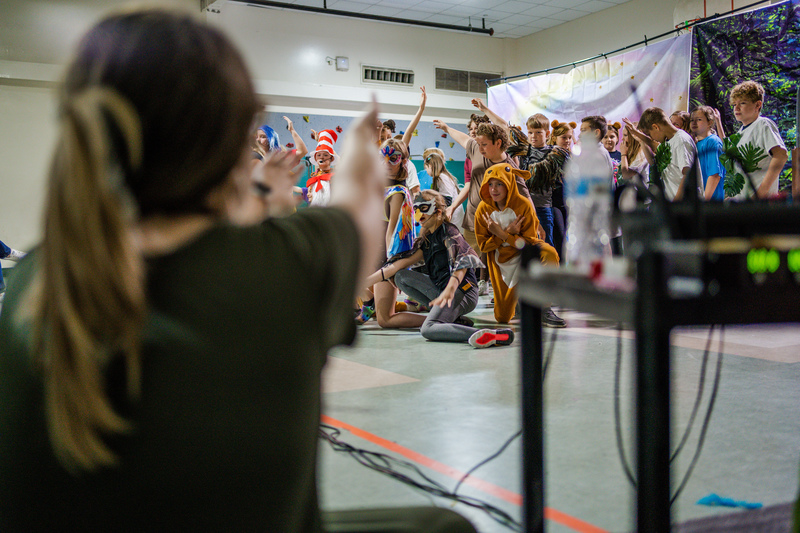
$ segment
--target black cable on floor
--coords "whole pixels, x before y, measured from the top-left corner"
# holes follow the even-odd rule
[[[334,451],[347,453],[364,466],[389,476],[411,487],[429,494],[440,497],[478,509],[485,512],[495,521],[513,531],[521,531],[523,526],[504,511],[490,504],[479,499],[455,494],[441,484],[427,476],[414,464],[406,461],[400,460],[386,454],[360,449],[342,441],[338,438],[341,433],[339,429],[325,424],[320,424],[319,435],[329,443]],[[424,482],[419,481],[399,471],[398,468],[405,468],[410,470],[412,475],[418,475]]]
[[[620,400],[621,364],[622,356],[622,325],[621,322],[618,326],[616,365],[615,369],[614,402],[615,431],[618,451],[624,472],[634,488],[637,484],[625,453],[621,427]],[[676,492],[671,499],[671,505],[675,501],[687,483],[702,451],[705,439],[719,386],[723,356],[724,334],[724,326],[720,326],[720,346],[714,383],[707,410],[701,430],[694,456],[687,471]],[[680,443],[670,458],[670,463],[679,455],[689,437],[701,402],[705,386],[705,376],[710,353],[713,332],[715,325],[711,325],[704,353],[698,385],[698,391],[690,418]]]
[[[636,488],[636,481],[631,468],[627,460],[624,448],[624,443],[621,426],[620,400],[622,351],[622,336],[623,326],[620,322],[618,325],[617,348],[615,370],[614,395],[614,411],[615,431],[619,456],[625,474],[632,486]]]
[[[711,325],[704,353],[698,384],[698,392],[686,429],[680,442],[670,458],[670,463],[677,457],[687,441],[693,427],[694,422],[700,406],[705,384],[705,377],[708,364],[713,332],[715,326]]]
[[[523,433],[521,429],[513,435],[500,447],[498,451],[469,469],[457,483],[453,490],[453,494],[457,493],[459,488],[466,479],[479,468],[491,461],[503,453],[508,446]],[[543,361],[542,380],[544,382],[549,364],[552,358],[557,338],[557,334],[558,328],[552,328],[553,330],[551,334],[548,348],[548,352]]]
[[[719,350],[714,383],[712,390],[706,415],[702,425],[695,453],[684,477],[674,495],[670,501],[670,505],[674,502],[685,487],[698,460],[702,450],[709,425],[720,383],[724,346],[724,326],[720,326],[720,346]]]
[[[502,454],[509,445],[518,437],[522,434],[522,429],[521,429],[513,435],[501,446],[499,450],[470,469],[459,479],[453,490],[453,494],[457,494],[459,488],[466,479],[479,468]]]
[[[332,448],[336,451],[348,453],[364,466],[385,474],[417,489],[433,495],[449,499],[484,511],[493,519],[502,525],[514,531],[521,531],[522,526],[509,515],[500,509],[478,499],[457,495],[459,488],[468,477],[478,469],[501,455],[512,442],[522,434],[522,428],[513,435],[494,453],[471,468],[459,480],[451,493],[445,487],[427,476],[414,464],[394,458],[385,454],[360,449],[339,440],[340,430],[332,426],[320,424],[320,437],[328,441]],[[543,383],[545,378],[549,364],[552,358],[557,338],[557,328],[553,328],[550,338],[547,354],[543,361]],[[429,485],[417,481],[391,468],[392,463],[410,469],[425,480]]]

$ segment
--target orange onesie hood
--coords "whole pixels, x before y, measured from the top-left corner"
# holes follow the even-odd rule
[[[530,172],[517,169],[506,163],[501,163],[491,166],[486,170],[480,190],[480,198],[493,209],[489,211],[495,211],[497,208],[489,193],[488,183],[490,179],[498,179],[504,183],[508,191],[505,208],[510,208],[519,214],[524,208],[524,206],[530,204],[527,198],[520,195],[515,177],[519,175],[525,180],[530,179]]]

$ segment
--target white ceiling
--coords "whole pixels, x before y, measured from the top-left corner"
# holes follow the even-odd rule
[[[328,9],[463,26],[481,27],[481,19],[485,19],[485,27],[495,29],[494,37],[509,38],[518,38],[628,2],[630,0],[326,0]],[[276,0],[281,2],[323,8],[323,0]]]

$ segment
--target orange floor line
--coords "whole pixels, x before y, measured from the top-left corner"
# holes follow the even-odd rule
[[[465,473],[398,444],[346,423],[332,418],[326,415],[321,416],[322,423],[346,430],[356,436],[449,477],[455,480],[460,480]],[[580,533],[608,533],[607,531],[555,509],[547,507],[545,511],[545,518],[570,528]],[[522,504],[522,496],[514,492],[481,479],[470,475],[463,484],[471,486],[486,493],[518,506]]]

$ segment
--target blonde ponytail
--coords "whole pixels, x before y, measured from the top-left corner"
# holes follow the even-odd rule
[[[62,111],[61,134],[51,167],[49,189],[45,210],[44,235],[36,278],[27,296],[27,314],[33,325],[33,353],[43,374],[47,422],[51,441],[56,454],[66,467],[90,470],[116,463],[116,457],[105,441],[106,437],[129,431],[131,426],[115,411],[106,389],[106,369],[114,356],[125,356],[129,397],[137,397],[140,387],[139,337],[145,316],[144,275],[143,261],[134,241],[135,203],[127,189],[126,174],[137,171],[142,160],[142,137],[138,116],[130,103],[112,89],[91,87],[64,99]]]

